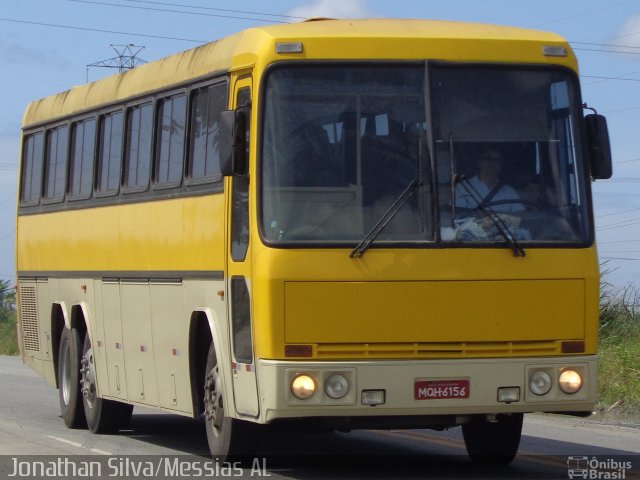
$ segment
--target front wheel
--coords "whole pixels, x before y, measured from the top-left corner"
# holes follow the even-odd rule
[[[80,380],[80,362],[82,355],[82,344],[77,329],[69,329],[65,327],[62,331],[58,355],[58,369],[59,399],[61,414],[65,424],[69,428],[82,428],[86,427],[86,423],[82,405],[82,400]]]
[[[473,418],[471,422],[462,425],[463,435],[468,455],[475,463],[487,465],[506,465],[512,462],[516,455],[520,442],[523,419],[522,413],[497,416],[496,421],[488,421],[484,419]]]
[[[223,383],[219,366],[214,346],[212,341],[208,354],[205,374],[204,395],[204,408],[206,432],[209,447],[213,458],[221,462],[239,458],[243,456],[252,456],[255,447],[256,439],[254,424],[229,417],[225,411],[225,405]]]
[[[96,370],[94,354],[88,332],[85,337],[81,365],[81,379],[83,406],[87,425],[90,431],[94,433],[112,433],[125,426],[129,423],[134,406],[118,402],[97,397],[96,378]]]

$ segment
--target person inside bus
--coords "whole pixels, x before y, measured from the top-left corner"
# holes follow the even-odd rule
[[[524,205],[520,202],[520,198],[516,190],[502,181],[500,177],[503,165],[503,159],[501,153],[496,149],[488,149],[481,154],[477,162],[477,171],[476,175],[468,179],[459,180],[455,190],[456,195],[455,202],[457,208],[476,209],[489,206],[496,212],[515,212],[524,210]]]

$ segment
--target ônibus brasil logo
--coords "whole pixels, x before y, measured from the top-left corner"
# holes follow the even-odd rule
[[[632,467],[632,462],[628,461],[617,460],[613,458],[601,459],[594,456],[590,458],[587,456],[569,456],[567,460],[568,476],[570,479],[579,478],[583,479],[610,480],[622,480],[626,479],[627,471],[630,471]]]

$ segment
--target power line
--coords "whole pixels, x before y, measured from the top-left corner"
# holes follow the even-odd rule
[[[607,183],[636,183],[640,182],[640,178],[634,178],[630,177],[626,178],[622,177],[623,178],[617,177],[619,178],[614,178],[606,180]]]
[[[207,40],[200,40],[156,35],[135,33],[118,31],[106,30],[93,28],[72,26],[29,21],[16,19],[4,18],[0,18],[0,21],[50,27],[94,32],[134,36],[159,39],[177,41],[181,41],[204,44],[210,42]]]
[[[573,45],[579,45],[598,46],[603,47],[622,48],[640,50],[640,46],[629,45],[609,44],[586,42],[570,41],[569,43]],[[129,0],[127,1],[131,1],[133,0]]]
[[[625,81],[636,82],[640,82],[640,79],[635,79],[620,77],[597,76],[592,75],[579,75],[583,78],[590,78],[604,80],[612,80]]]
[[[631,212],[640,210],[640,208],[633,208],[635,209],[631,209],[617,212],[597,216],[597,218],[602,218],[619,215]]]
[[[582,16],[589,15],[589,14],[611,9],[618,6],[630,3],[634,3],[636,0],[627,0],[611,5],[607,5],[609,6],[590,10],[580,13],[569,16],[559,18],[548,21],[537,25],[537,27],[543,26],[568,20]]]
[[[600,258],[603,260],[611,260],[630,261],[640,261],[640,258],[636,258],[620,257],[607,257],[601,256]]]
[[[640,219],[630,219],[630,220],[618,222],[600,227],[595,230],[599,231],[604,231],[618,229],[633,226],[640,224]]]
[[[607,252],[602,252],[605,254],[610,254],[629,253],[640,253],[640,250],[621,250],[617,251]]]
[[[192,12],[181,10],[176,10],[137,6],[117,4],[112,3],[87,0],[67,0],[71,2],[116,7],[141,10],[174,13],[197,16],[204,16],[222,18],[226,18],[242,20],[257,21],[273,23],[287,23],[281,20],[273,20],[257,18],[251,18],[232,15],[217,14],[198,12]]]
[[[640,239],[631,239],[627,240],[622,240],[610,241],[606,241],[602,242],[598,241],[598,245],[605,244],[614,244],[623,243],[640,242]]]
[[[596,52],[609,53],[623,54],[630,55],[640,55],[640,52],[628,52],[616,50],[602,49],[594,49],[577,47],[573,47],[573,50],[582,51]]]
[[[171,6],[206,10],[226,12],[231,13],[235,13],[256,15],[273,17],[286,18],[305,20],[307,17],[303,17],[287,15],[259,12],[236,10],[191,5],[174,3],[161,2],[146,0],[123,0],[125,1],[135,3],[139,3],[156,5]]]
[[[640,108],[640,107],[632,107],[628,108],[620,109],[616,110],[612,110],[604,112],[601,113],[605,114],[619,113],[623,112],[639,110]]]

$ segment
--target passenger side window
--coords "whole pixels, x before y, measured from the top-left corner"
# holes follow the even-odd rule
[[[95,146],[95,119],[91,118],[84,121],[78,122],[72,125],[71,154],[71,165],[69,183],[69,193],[71,197],[82,198],[87,198],[92,193]]]
[[[127,117],[127,141],[125,161],[125,185],[127,189],[138,189],[143,190],[147,188],[149,183],[152,151],[153,119],[153,110],[152,103],[147,103],[129,109]]]
[[[191,117],[189,159],[189,174],[192,180],[220,178],[220,164],[218,144],[218,118],[221,112],[227,107],[227,83],[215,85],[195,90],[191,99]]]
[[[103,194],[114,194],[118,192],[120,183],[122,157],[123,125],[123,115],[121,111],[104,115],[101,120],[100,129],[100,144],[97,191]]]
[[[45,159],[45,175],[44,196],[45,200],[52,201],[59,201],[63,199],[65,191],[65,184],[67,167],[69,127],[66,125],[51,129],[47,133],[47,139]]]
[[[186,118],[186,95],[180,94],[175,96],[163,99],[160,102],[157,128],[158,132],[157,138],[156,173],[155,178],[157,183],[169,186],[179,185],[183,175],[183,165]]]
[[[43,155],[44,133],[41,132],[26,136],[23,147],[22,169],[21,190],[21,202],[26,205],[33,205],[38,203],[41,195],[43,162]]]

